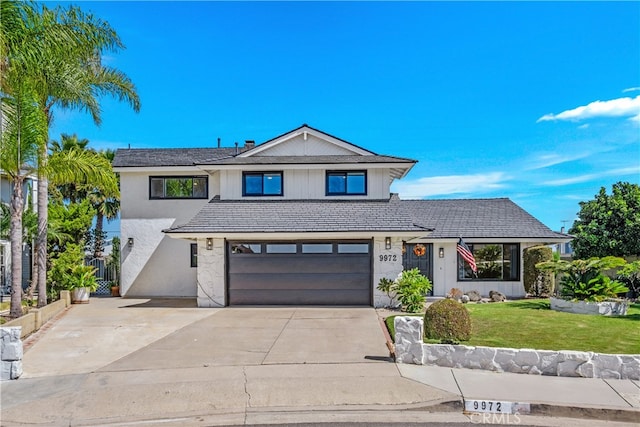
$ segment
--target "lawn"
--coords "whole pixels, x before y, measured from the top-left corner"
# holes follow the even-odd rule
[[[466,304],[471,316],[473,330],[471,339],[461,344],[473,346],[480,346],[561,350],[591,351],[601,353],[628,354],[640,354],[640,304],[632,304],[626,316],[615,317],[583,315],[557,312],[550,309],[548,300],[521,300],[503,303]],[[393,337],[393,321],[391,316],[386,322]],[[436,342],[431,339],[424,342]]]

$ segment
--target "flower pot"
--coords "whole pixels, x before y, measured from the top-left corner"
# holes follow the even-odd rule
[[[120,295],[120,287],[118,286],[113,286],[109,289],[111,289],[111,296],[114,297],[119,297]]]
[[[71,290],[71,300],[72,304],[76,304],[89,303],[90,289],[91,288],[85,287],[81,288],[75,288]]]

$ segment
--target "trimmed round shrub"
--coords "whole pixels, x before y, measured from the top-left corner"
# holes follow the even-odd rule
[[[469,313],[464,305],[452,299],[444,299],[434,303],[427,308],[424,319],[425,336],[429,339],[437,339],[444,343],[455,343],[469,340],[471,336],[471,321]]]

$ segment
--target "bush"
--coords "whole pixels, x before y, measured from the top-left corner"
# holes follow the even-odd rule
[[[543,262],[536,265],[537,268],[564,274],[560,280],[561,290],[561,295],[567,299],[597,302],[617,297],[618,295],[630,291],[623,284],[604,275],[605,271],[611,270],[613,271],[625,265],[626,261],[621,258],[609,256],[610,257],[599,258],[595,257],[587,260],[574,260],[570,262],[561,260]]]
[[[524,255],[524,271],[523,278],[525,291],[529,294],[534,296],[549,295],[553,294],[555,282],[554,274],[550,271],[543,271],[536,268],[536,264],[553,260],[553,252],[551,248],[547,246],[537,246],[525,250]]]
[[[469,340],[471,336],[471,321],[469,313],[464,305],[452,299],[446,299],[435,302],[427,308],[424,319],[425,336],[429,339],[437,339],[444,343],[455,343]]]
[[[390,299],[390,306],[393,307],[393,301],[396,297],[401,305],[403,311],[412,313],[419,312],[423,310],[427,292],[431,289],[432,285],[429,279],[420,273],[418,267],[410,270],[405,270],[400,273],[395,280],[391,281],[392,280],[384,278],[379,281],[377,289],[386,293]]]

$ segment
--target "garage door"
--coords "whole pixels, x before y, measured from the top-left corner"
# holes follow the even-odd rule
[[[364,241],[315,242],[229,242],[227,248],[228,270],[228,301],[230,305],[371,305],[371,241]]]

